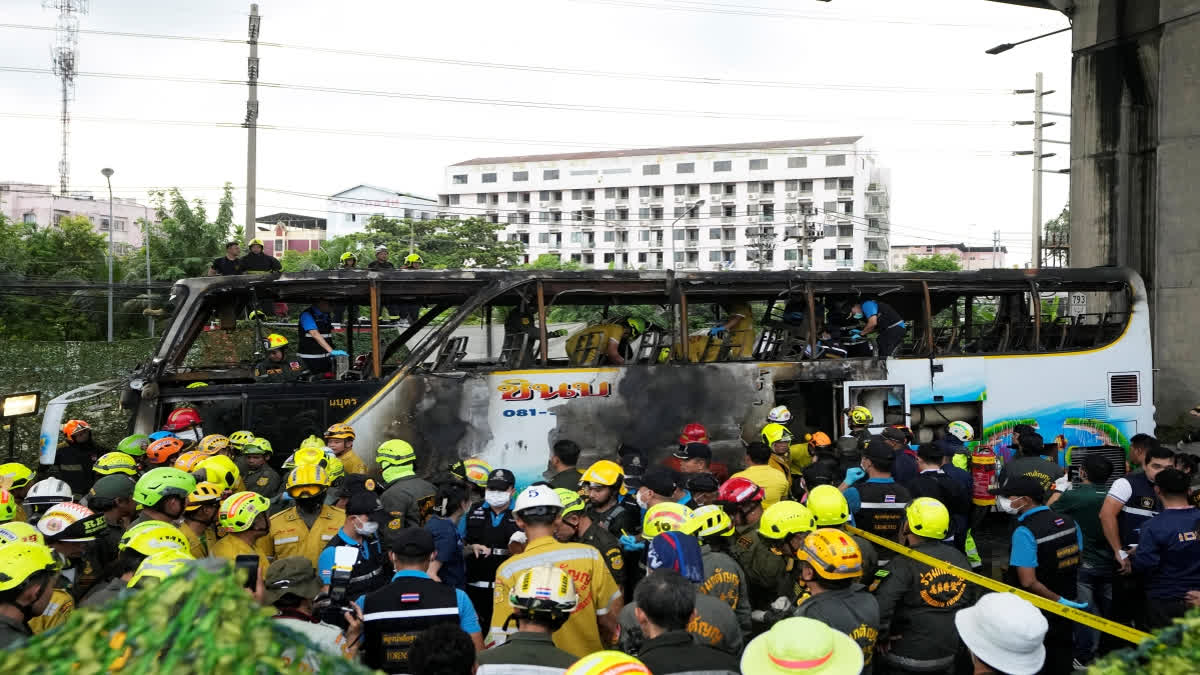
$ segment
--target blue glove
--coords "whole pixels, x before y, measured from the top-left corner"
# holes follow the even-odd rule
[[[623,550],[628,552],[644,550],[646,548],[646,541],[634,535],[624,534],[619,538],[619,542]]]
[[[329,352],[329,357],[348,357],[348,353],[340,349],[336,349]]]
[[[726,327],[722,325],[718,325],[713,327],[709,332],[709,336],[718,336],[726,331]]]
[[[858,329],[851,329],[849,332],[851,336],[856,338],[861,336],[861,331]]]
[[[846,484],[850,485],[862,479],[865,475],[865,471],[858,467],[853,467],[848,469],[847,469],[844,481]]]
[[[1081,610],[1086,610],[1088,607],[1088,603],[1084,602],[1077,602],[1069,600],[1064,597],[1060,597],[1057,602],[1068,607]]]

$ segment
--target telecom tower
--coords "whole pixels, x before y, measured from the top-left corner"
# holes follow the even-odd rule
[[[69,104],[73,97],[77,72],[78,22],[77,14],[87,14],[89,0],[42,0],[43,7],[59,10],[55,42],[52,51],[53,70],[55,75],[59,77],[61,84],[61,132],[62,154],[59,164],[60,184],[60,193],[65,196],[68,192],[70,171],[69,158],[69,143],[70,117]]]

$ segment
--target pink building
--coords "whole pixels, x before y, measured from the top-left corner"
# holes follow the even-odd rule
[[[13,221],[36,225],[40,228],[55,225],[65,216],[83,216],[88,218],[97,232],[107,236],[109,232],[109,204],[106,191],[104,195],[87,192],[74,192],[67,196],[55,195],[51,186],[16,182],[0,182],[0,212]],[[138,224],[138,220],[155,221],[155,210],[132,199],[118,197],[113,199],[113,247],[119,255],[142,245],[142,229]]]
[[[1007,267],[1006,258],[1007,248],[1002,245],[995,249],[990,246],[970,246],[960,243],[934,243],[915,245],[892,245],[890,249],[889,270],[902,270],[906,263],[908,256],[925,257],[936,255],[951,255],[958,259],[961,270],[975,270]]]
[[[325,218],[299,214],[285,213],[278,213],[256,218],[255,237],[264,240],[264,253],[280,258],[287,249],[302,252],[318,249],[327,237],[327,222]]]

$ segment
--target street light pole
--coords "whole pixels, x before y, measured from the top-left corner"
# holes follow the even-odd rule
[[[107,306],[107,342],[113,342],[113,232],[114,228],[113,207],[113,198],[111,184],[111,177],[115,172],[110,168],[102,168],[102,174],[106,179],[109,194],[108,245],[108,283]]]
[[[676,218],[670,225],[668,229],[669,243],[669,264],[665,269],[673,269],[675,248],[674,241],[674,227],[680,220],[686,217],[697,209],[701,207],[706,203],[706,199],[701,199],[685,210],[683,214]]]
[[[144,243],[146,267],[146,286],[147,309],[152,309],[151,280],[150,248],[150,229],[152,225],[149,220],[144,220],[145,225],[144,230]],[[154,319],[152,314],[147,314],[147,319],[148,323],[147,327],[148,331],[147,337],[153,337],[154,333]]]

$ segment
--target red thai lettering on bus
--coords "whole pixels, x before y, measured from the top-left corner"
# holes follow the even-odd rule
[[[610,397],[613,388],[611,382],[600,382],[595,385],[585,382],[568,383],[564,382],[555,385],[543,383],[535,384],[523,379],[506,379],[496,388],[500,392],[502,401],[528,401],[533,399],[535,394],[542,400],[571,399],[579,397]]]

